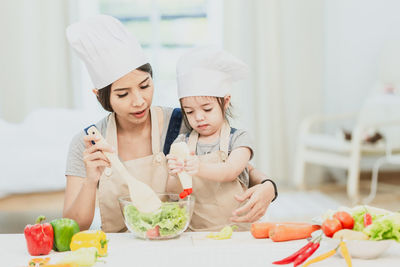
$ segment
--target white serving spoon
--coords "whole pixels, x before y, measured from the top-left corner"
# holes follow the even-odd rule
[[[119,159],[117,153],[103,152],[110,162],[112,166],[125,180],[128,186],[130,194],[131,201],[138,210],[142,212],[147,213],[155,211],[160,208],[162,202],[161,201],[151,187],[135,178],[128,172],[126,168]],[[107,143],[98,130],[94,124],[85,129],[86,134],[89,135],[97,136],[101,139],[96,143]]]

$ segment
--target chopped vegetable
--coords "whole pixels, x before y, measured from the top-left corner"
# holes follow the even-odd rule
[[[97,249],[93,247],[88,247],[90,248],[79,248],[78,250],[74,251],[68,252],[61,261],[57,263],[64,264],[76,264],[80,266],[90,266],[94,265],[97,261],[98,253]]]
[[[161,237],[166,236],[173,235],[183,230],[188,222],[189,215],[186,208],[184,207],[181,208],[178,203],[163,203],[160,209],[153,213],[143,213],[137,210],[137,208],[132,205],[128,205],[124,207],[124,213],[126,222],[135,233],[142,234],[143,238],[146,237],[147,230],[154,229],[157,225],[159,228],[159,234]]]
[[[103,231],[99,230],[85,230],[87,231],[82,231],[75,234],[72,236],[70,247],[72,251],[78,250],[79,248],[86,247],[93,247],[97,248],[99,256],[103,256],[102,257],[107,255],[107,247],[108,240],[106,239],[106,235]]]
[[[365,227],[364,222],[364,214],[369,213],[371,216],[371,220],[372,222],[378,218],[379,218],[385,215],[381,213],[375,213],[372,208],[364,206],[360,206],[356,208],[355,208],[352,214],[354,221],[354,225],[353,230],[358,231],[363,231]]]
[[[68,264],[53,264],[45,265],[42,267],[80,267],[80,266],[74,263],[70,263]]]
[[[28,266],[32,266],[34,267],[43,265],[49,262],[50,260],[50,258],[48,257],[44,258],[33,258],[29,261]]]
[[[366,227],[370,225],[371,223],[372,225],[372,217],[370,213],[365,213],[363,219],[364,217],[364,227]]]
[[[227,239],[231,238],[233,231],[233,230],[237,228],[237,226],[225,226],[220,232],[216,233],[211,233],[207,235],[207,238],[211,238],[217,240]]]
[[[393,239],[400,243],[400,213],[397,212],[392,214],[382,216],[374,220],[369,226],[365,228],[363,232],[369,236],[371,240],[376,240]]]
[[[351,267],[352,266],[351,257],[348,250],[347,246],[345,242],[341,241],[339,245],[340,247],[341,252],[346,262],[348,267]]]
[[[45,216],[40,216],[36,219],[36,223],[33,225],[27,224],[24,229],[24,234],[26,241],[29,254],[33,256],[45,255],[49,254],[52,249],[53,245],[53,238],[54,234],[52,226],[48,223],[41,223],[46,219]]]
[[[277,242],[293,240],[302,239],[306,238],[311,237],[311,233],[315,231],[320,229],[320,225],[303,224],[295,225],[293,224],[291,225],[278,224],[269,230],[269,235],[272,241]]]

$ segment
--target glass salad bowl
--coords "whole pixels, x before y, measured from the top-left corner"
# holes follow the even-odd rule
[[[125,224],[129,230],[131,232],[137,237],[143,239],[152,240],[169,239],[177,237],[186,230],[192,217],[195,200],[193,196],[190,195],[183,199],[180,199],[178,194],[162,193],[157,194],[162,202],[161,207],[156,211],[149,213],[140,212],[131,201],[129,196],[120,197],[119,200],[120,205],[124,218]]]

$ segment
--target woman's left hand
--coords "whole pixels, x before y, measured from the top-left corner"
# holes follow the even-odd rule
[[[271,182],[266,182],[262,184],[255,185],[248,189],[241,195],[235,195],[236,201],[242,202],[249,199],[247,203],[233,212],[233,217],[231,217],[231,222],[245,222],[249,223],[254,222],[260,219],[265,213],[267,209],[275,195],[275,191],[273,186]]]

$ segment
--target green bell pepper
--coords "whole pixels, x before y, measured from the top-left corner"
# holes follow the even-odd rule
[[[79,224],[78,226],[77,222],[72,219],[66,218],[62,218],[60,219],[56,219],[50,222],[53,228],[54,232],[54,243],[53,249],[56,251],[69,251],[70,249],[70,245],[72,237],[74,234],[80,231]]]

